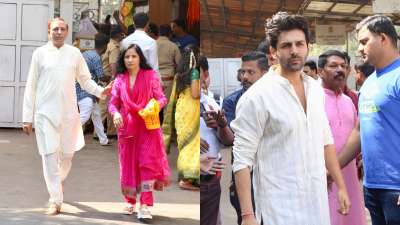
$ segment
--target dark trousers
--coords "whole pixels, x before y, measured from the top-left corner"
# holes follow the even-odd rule
[[[371,215],[372,225],[400,225],[400,205],[397,205],[398,200],[400,195],[400,190],[379,189],[375,189],[369,188],[364,187],[364,193],[365,205],[368,209]]]
[[[241,209],[238,195],[236,190],[236,186],[234,176],[232,176],[232,181],[230,187],[229,186],[230,200],[231,204],[234,208],[237,214],[237,221],[238,225],[241,225],[242,221],[241,213]],[[251,173],[251,194],[253,209],[255,211],[254,192],[253,193],[252,176],[252,171]]]
[[[221,191],[220,180],[217,176],[211,176],[213,177],[206,176],[211,179],[202,179],[201,178],[200,187],[200,225],[216,225],[218,217],[219,211]],[[202,177],[204,178],[204,176],[200,176]]]

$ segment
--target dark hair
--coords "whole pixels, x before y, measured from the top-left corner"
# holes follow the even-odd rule
[[[242,62],[253,61],[257,61],[257,65],[260,70],[268,70],[268,60],[266,56],[263,52],[257,51],[253,51],[251,52],[245,53],[241,58]]]
[[[111,22],[110,23],[111,15],[108,14],[105,19],[104,22],[105,23],[106,23],[110,24]]]
[[[185,20],[180,19],[176,19],[172,21],[174,23],[178,26],[182,28],[184,30],[186,30],[186,24]]]
[[[263,53],[267,55],[268,54],[270,54],[270,50],[269,49],[270,45],[268,40],[266,39],[261,42],[259,44],[256,50],[257,51],[263,52]]]
[[[382,15],[374,15],[366,18],[359,22],[356,27],[356,31],[357,33],[364,27],[365,27],[371,32],[379,35],[383,33],[389,37],[394,47],[397,47],[397,42],[398,36],[394,26],[390,18],[386,16]]]
[[[111,26],[111,24],[103,23],[99,23],[97,27],[98,32],[101,33],[106,34],[104,35],[110,36]]]
[[[152,67],[148,64],[146,59],[140,47],[136,44],[130,44],[129,47],[121,52],[118,60],[118,64],[117,73],[124,73],[128,70],[127,69],[125,65],[124,58],[127,51],[128,50],[132,48],[136,51],[139,57],[140,63],[139,65],[140,69],[148,70],[152,70]]]
[[[148,23],[149,22],[149,18],[147,14],[143,12],[139,12],[134,15],[134,23],[136,27],[137,28],[141,28],[141,29],[145,28],[145,27]]]
[[[205,71],[208,71],[209,70],[209,66],[208,62],[207,57],[206,57],[202,55],[200,55],[198,59],[198,66]]]
[[[123,31],[122,28],[118,25],[112,25],[111,27],[110,36],[111,38],[115,38],[116,37],[120,34],[124,32]]]
[[[155,35],[156,36],[160,35],[159,34],[159,30],[157,24],[156,24],[152,22],[150,22],[149,25],[149,33],[151,33]]]
[[[328,58],[332,56],[336,56],[340,57],[347,62],[346,59],[346,57],[344,53],[340,51],[336,50],[330,50],[326,51],[322,54],[319,56],[318,61],[318,68],[324,68],[328,61]]]
[[[189,43],[182,51],[182,56],[177,66],[177,93],[178,93],[182,92],[185,88],[191,84],[191,71],[194,69],[198,69],[196,68],[190,68],[190,64],[191,52],[193,52],[197,63],[198,61],[198,55],[199,51],[196,45],[190,44]]]
[[[107,46],[107,45],[109,41],[109,37],[105,34],[101,33],[97,33],[95,36],[95,48],[97,49]]]
[[[316,71],[317,70],[317,66],[315,61],[313,60],[307,60],[304,66],[306,66],[310,67],[311,70],[315,70]]]
[[[375,70],[375,67],[367,63],[361,62],[356,64],[355,64],[354,68],[356,69],[354,70],[358,70],[362,72],[365,77],[367,77],[372,74]]]
[[[128,26],[127,31],[128,35],[129,35],[135,32],[135,26],[132,24]]]
[[[298,15],[290,15],[286,12],[279,12],[271,17],[273,18],[268,19],[265,25],[265,29],[266,35],[271,45],[275,50],[278,42],[278,38],[281,32],[286,31],[290,31],[296,29],[303,31],[307,45],[310,41],[310,37],[308,23],[305,17]]]
[[[345,57],[345,60],[348,65],[350,65],[351,61],[351,57],[349,55],[346,51],[344,51],[342,52]]]
[[[159,30],[160,36],[166,36],[168,37],[171,33],[171,29],[170,25],[166,24],[163,24],[162,26],[161,24]]]

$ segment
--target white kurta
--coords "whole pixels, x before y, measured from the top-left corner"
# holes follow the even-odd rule
[[[84,145],[84,139],[80,120],[80,116],[77,107],[77,99],[76,95],[75,82],[78,81],[82,88],[88,92],[99,97],[104,89],[97,85],[92,79],[86,63],[80,51],[75,47],[65,44],[59,49],[54,46],[50,41],[47,44],[36,49],[33,54],[25,90],[23,106],[23,122],[34,122],[36,137],[40,155],[50,154],[59,151],[69,153],[80,150]]]
[[[256,216],[259,224],[262,218],[264,224],[271,225],[330,225],[326,180],[326,173],[324,157],[324,146],[333,143],[332,136],[326,116],[324,106],[324,92],[320,85],[312,78],[302,74],[307,100],[307,113],[305,113],[292,85],[284,78],[272,70],[270,71],[254,84],[239,100],[236,111],[236,119],[230,124],[235,134],[233,150],[234,157],[233,170],[235,172],[247,167],[253,167],[253,179]]]

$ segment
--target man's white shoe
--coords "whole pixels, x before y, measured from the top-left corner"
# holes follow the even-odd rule
[[[108,139],[104,142],[100,142],[100,145],[103,146],[110,146],[111,144],[111,143]]]
[[[152,216],[150,211],[147,206],[148,205],[143,205],[139,208],[138,212],[137,217],[140,221],[146,222],[150,222],[152,220]]]

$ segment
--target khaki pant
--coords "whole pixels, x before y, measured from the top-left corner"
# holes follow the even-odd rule
[[[162,74],[161,77],[162,86],[164,94],[167,98],[169,101],[171,93],[173,84],[174,76],[172,75],[166,74]]]
[[[108,111],[108,105],[110,98],[110,97],[105,98],[107,99],[100,99],[98,105],[99,103],[101,117],[102,121],[107,120],[107,135],[117,135],[117,132],[115,126],[114,126],[111,114]]]

